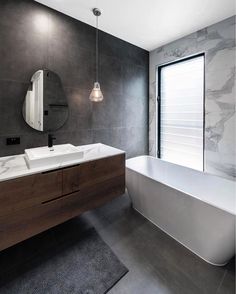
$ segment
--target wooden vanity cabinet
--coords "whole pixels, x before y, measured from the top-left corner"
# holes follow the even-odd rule
[[[10,214],[22,209],[33,206],[62,195],[62,170],[52,171],[54,172],[35,174],[35,175],[23,177],[8,181],[0,182],[0,217],[6,215]]]
[[[59,224],[79,215],[84,212],[104,204],[114,198],[123,194],[125,190],[125,154],[119,155],[84,163],[74,166],[24,177],[12,180],[1,182],[0,187],[0,251],[30,237]]]

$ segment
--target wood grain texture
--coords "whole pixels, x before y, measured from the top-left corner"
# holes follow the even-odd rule
[[[84,163],[80,165],[63,169],[63,188],[62,195],[64,195],[78,191],[83,188],[89,186],[94,185],[101,182],[114,177],[124,174],[125,170],[124,162],[125,160],[125,156],[123,153],[122,155],[114,156],[111,158],[106,158]]]
[[[64,169],[63,170],[63,180],[62,191],[62,195],[64,195],[69,194],[74,192],[79,191],[80,185],[80,172],[81,166],[79,165],[77,166],[71,167]]]
[[[37,180],[33,179],[24,179],[20,184],[14,181],[11,191],[17,191],[17,194],[22,189],[26,205],[23,205],[24,201],[21,201],[21,206],[17,207],[13,212],[10,208],[12,204],[16,208],[16,203],[12,200],[8,200],[5,205],[10,213],[0,215],[0,251],[28,238],[79,215],[84,212],[102,205],[116,197],[122,195],[125,191],[125,156],[122,155],[83,164],[77,166],[46,174],[42,176],[48,175],[46,183],[49,183],[49,178],[55,179],[55,177],[64,181],[55,182],[61,187],[54,190],[50,188],[51,193],[46,192],[47,196],[43,196],[41,193],[35,194],[37,199],[35,205],[29,206],[29,192],[34,190],[26,186],[26,192],[24,191],[22,184],[34,183],[35,187],[42,174],[36,176],[40,176]],[[9,198],[16,199],[13,194],[8,193]],[[71,193],[74,189],[79,189],[79,191]],[[44,184],[42,181],[40,187]]]
[[[114,156],[109,158],[100,159],[95,161],[84,163],[84,164],[80,166],[80,189],[86,188],[87,187],[104,181],[111,178],[116,177],[120,175],[124,175],[125,173],[125,154],[121,154],[121,155]]]
[[[3,182],[0,183],[0,216],[1,216],[16,212],[16,211],[39,204],[44,201],[48,200],[61,195],[62,193],[62,170],[46,173],[36,174],[34,175],[20,178]]]

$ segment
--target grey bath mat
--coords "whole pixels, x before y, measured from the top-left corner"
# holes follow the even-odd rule
[[[1,275],[0,288],[0,294],[67,294],[71,293],[82,294],[100,294],[107,293],[128,271],[126,267],[121,263],[108,246],[100,237],[94,229],[89,229],[83,233],[78,237],[68,235],[70,241],[61,242],[54,247],[43,251],[40,256],[35,257],[31,260],[23,264],[17,266],[17,270],[13,270],[4,277]]]

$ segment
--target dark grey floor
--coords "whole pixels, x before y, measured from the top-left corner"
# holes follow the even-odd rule
[[[92,224],[98,231],[100,235],[112,249],[118,257],[128,267],[129,273],[108,293],[111,294],[184,294],[235,294],[235,261],[233,260],[226,267],[218,267],[212,266],[203,261],[177,242],[164,233],[131,208],[130,200],[126,194],[103,207],[91,212],[84,214],[83,219]]]
[[[226,267],[218,267],[212,266],[203,261],[152,224],[131,208],[131,204],[127,195],[123,195],[110,203],[96,210],[86,213],[82,216],[77,218],[37,236],[7,250],[0,254],[0,281],[5,279],[5,275],[14,267],[18,264],[19,268],[21,263],[27,259],[31,259],[36,255],[40,255],[41,250],[45,250],[49,246],[56,245],[70,236],[70,231],[75,230],[79,234],[91,227],[95,227],[97,231],[104,240],[111,248],[117,256],[127,267],[129,271],[109,292],[109,294],[202,294],[231,294],[235,293],[235,263],[233,259]]]

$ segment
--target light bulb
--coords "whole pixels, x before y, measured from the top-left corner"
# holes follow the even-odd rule
[[[97,82],[95,82],[94,85],[94,87],[90,94],[89,99],[94,102],[99,102],[103,100],[103,96],[102,92],[100,88],[100,84]]]

